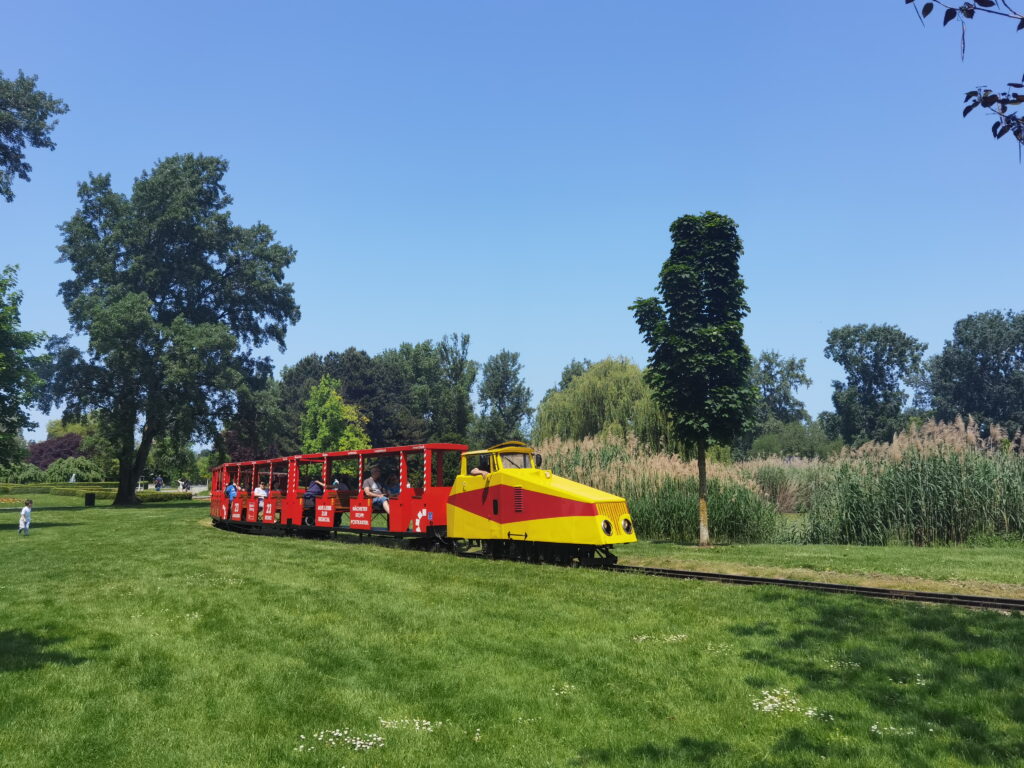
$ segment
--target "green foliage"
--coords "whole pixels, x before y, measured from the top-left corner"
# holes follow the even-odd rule
[[[928,393],[937,418],[950,421],[957,416],[970,417],[986,425],[999,424],[1011,432],[1016,432],[1024,428],[1024,313],[1002,312],[993,310],[968,316],[955,323],[952,340],[946,342],[941,353],[928,360]]]
[[[113,191],[109,174],[93,176],[79,187],[80,208],[62,227],[61,261],[70,265],[74,276],[60,287],[73,331],[89,336],[88,351],[82,352],[63,341],[51,345],[54,368],[53,400],[65,402],[67,419],[94,410],[104,437],[115,445],[119,466],[119,503],[130,503],[155,438],[168,435],[181,442],[214,437],[216,424],[232,415],[237,390],[252,378],[268,375],[270,362],[253,351],[269,341],[283,349],[286,326],[299,318],[291,284],[284,283],[284,270],[295,260],[294,250],[275,242],[273,230],[261,223],[248,228],[234,225],[227,210],[232,201],[222,185],[228,162],[216,157],[177,155],[161,161],[135,181],[130,197]]]
[[[24,462],[20,462],[3,467],[0,467],[0,483],[21,484],[41,483],[46,481],[47,477],[45,471],[34,465]]]
[[[820,423],[814,422],[807,424],[799,422],[784,423],[775,421],[762,425],[762,433],[754,439],[749,452],[750,457],[761,457],[772,456],[812,458],[826,458],[837,453],[842,447],[841,440],[829,439]]]
[[[678,440],[705,446],[710,442],[728,444],[740,433],[752,410],[756,394],[748,379],[752,364],[750,353],[742,338],[742,319],[750,310],[743,297],[745,286],[739,274],[739,259],[743,249],[733,220],[711,211],[702,215],[680,217],[671,226],[673,248],[660,273],[659,298],[638,299],[631,307],[651,354],[646,376],[658,402],[671,416]]]
[[[339,393],[339,382],[329,376],[323,376],[317,385],[313,387],[305,405],[306,409],[301,422],[302,453],[311,453],[364,449],[372,447],[364,428],[366,420],[355,406],[346,404]]]
[[[181,442],[170,436],[165,436],[155,440],[149,459],[149,468],[151,476],[161,475],[167,484],[171,485],[179,478],[192,480],[196,475],[196,455],[191,445]]]
[[[8,203],[14,199],[13,182],[15,177],[29,182],[32,168],[25,160],[24,150],[28,146],[53,150],[56,146],[50,135],[58,123],[56,116],[67,113],[68,108],[63,101],[37,88],[37,76],[27,76],[20,70],[16,79],[5,79],[0,70],[0,194]]]
[[[565,370],[558,388],[550,390],[539,405],[532,437],[536,443],[552,438],[575,440],[602,434],[636,437],[642,443],[656,449],[667,448],[675,443],[668,419],[658,406],[640,368],[626,358],[609,358],[594,364],[586,363],[585,367],[574,361]]]
[[[297,436],[283,441],[281,453],[296,453],[302,448],[299,436],[304,403],[313,387],[325,374],[340,382],[340,393],[345,401],[357,407],[368,419],[366,430],[373,445],[394,445],[438,441],[468,442],[467,435],[473,416],[470,396],[479,366],[468,358],[469,335],[451,334],[436,342],[405,343],[372,357],[364,351],[353,348],[324,355],[310,355],[282,371],[280,399],[284,425],[283,434]]]
[[[830,330],[824,356],[844,367],[846,382],[833,381],[833,401],[838,419],[838,430],[847,444],[869,441],[888,441],[903,426],[902,409],[908,397],[902,388],[920,372],[922,355],[927,347],[895,326],[858,324],[844,326]]]
[[[758,423],[767,424],[771,419],[785,424],[808,420],[809,416],[802,401],[796,397],[796,390],[802,387],[809,387],[813,382],[805,372],[806,359],[791,357],[783,358],[779,352],[771,350],[761,352],[753,368],[752,381],[760,396],[757,404],[755,417]]]
[[[30,351],[42,341],[43,335],[20,329],[20,308],[22,293],[16,289],[17,281],[17,268],[5,266],[0,272],[0,466],[21,459],[24,455],[24,445],[20,438],[21,430],[35,425],[28,418],[27,407],[34,398],[42,381],[35,372]],[[0,117],[3,117],[3,85],[6,81],[0,78]],[[0,173],[0,194],[2,190],[3,177]],[[4,132],[0,126],[0,138]]]
[[[961,544],[983,535],[1024,537],[1024,462],[1015,454],[957,450],[942,446],[932,449],[915,447],[899,453],[838,462],[829,467],[830,477],[818,485],[806,522],[805,540],[810,543],[863,544]]]
[[[56,483],[69,482],[73,475],[77,481],[86,483],[103,481],[105,477],[104,471],[96,462],[84,457],[73,457],[54,460],[47,468],[45,472],[45,481]]]
[[[504,349],[490,357],[484,365],[478,393],[482,413],[475,426],[475,445],[490,446],[504,441],[524,439],[527,424],[534,410],[529,405],[532,394],[521,375],[522,367],[519,361],[519,354]]]

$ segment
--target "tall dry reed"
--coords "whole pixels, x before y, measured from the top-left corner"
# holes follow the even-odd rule
[[[696,463],[684,461],[672,455],[651,452],[632,439],[606,436],[578,441],[549,440],[537,447],[544,456],[545,464],[558,474],[624,497],[628,503],[640,536],[647,539],[667,539],[682,543],[696,542],[698,492]],[[772,540],[779,522],[772,503],[759,492],[755,483],[732,464],[710,464],[709,469],[709,523],[713,540],[717,542],[758,542]]]

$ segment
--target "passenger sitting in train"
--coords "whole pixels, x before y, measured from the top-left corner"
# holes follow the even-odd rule
[[[337,491],[349,491],[350,489],[348,485],[343,476],[339,475],[335,475],[334,479],[331,486],[331,489]]]
[[[399,497],[401,489],[398,477],[393,473],[388,476],[388,477],[384,485],[384,489],[387,495],[391,498]]]
[[[258,511],[262,513],[264,506],[264,501],[268,494],[265,482],[260,482],[253,492],[253,496],[257,498]]]
[[[305,525],[313,525],[315,512],[316,499],[322,496],[324,492],[324,484],[319,478],[312,479],[303,496],[303,516]]]
[[[366,496],[371,498],[373,507],[378,507],[382,509],[384,513],[389,514],[390,508],[388,498],[380,484],[381,471],[379,467],[375,466],[370,469],[370,476],[365,479],[362,485],[363,491]]]

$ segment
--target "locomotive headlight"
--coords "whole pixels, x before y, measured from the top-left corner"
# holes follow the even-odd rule
[[[631,522],[629,518],[623,518],[621,522],[621,526],[624,533],[628,535],[632,532],[633,527]]]
[[[610,521],[604,518],[601,525],[603,531],[606,536],[612,536],[612,525]]]

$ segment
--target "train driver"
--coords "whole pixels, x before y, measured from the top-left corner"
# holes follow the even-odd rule
[[[390,510],[388,498],[380,483],[381,469],[377,466],[373,466],[370,471],[370,476],[364,480],[362,486],[365,495],[371,498],[373,507],[378,507],[382,509],[384,513],[389,514]]]
[[[483,454],[479,459],[478,466],[470,470],[469,475],[483,476],[485,477],[489,475],[490,463],[490,454]]]

